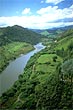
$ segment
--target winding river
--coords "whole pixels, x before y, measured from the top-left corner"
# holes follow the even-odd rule
[[[0,97],[1,95],[1,94],[11,87],[16,80],[17,80],[19,75],[22,73],[23,73],[25,67],[27,63],[31,56],[32,56],[36,53],[40,51],[46,47],[41,44],[43,43],[39,43],[36,45],[34,45],[35,50],[32,51],[24,55],[22,55],[13,61],[11,62],[10,63],[7,67],[0,75]]]

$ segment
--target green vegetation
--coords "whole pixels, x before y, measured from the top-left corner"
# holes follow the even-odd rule
[[[64,38],[59,41],[58,40],[58,44],[55,49],[60,49],[64,47],[65,51],[66,50],[69,44],[73,42],[73,35],[69,36],[71,37],[66,37]],[[66,43],[65,44],[65,42],[66,42]]]
[[[12,41],[16,41],[14,42],[18,41],[23,42],[23,41],[34,45],[34,44],[38,44],[36,43],[41,42],[41,38],[43,38],[42,35],[41,35],[30,30],[26,28],[25,28],[15,25],[15,26],[3,28],[0,28],[0,46],[5,45],[12,42]]]
[[[9,65],[9,61],[16,58],[16,56],[20,55],[22,53],[26,53],[33,49],[33,48],[34,47],[30,46],[38,43],[42,41],[42,39],[43,39],[45,38],[41,35],[30,30],[26,28],[24,28],[16,25],[11,27],[0,28],[0,72],[2,72],[2,71],[7,65],[8,63]]]
[[[41,55],[37,61],[38,63],[36,67],[36,71],[40,71],[38,72],[42,71],[40,72],[45,72],[48,73],[46,72],[50,73],[52,71],[53,72],[56,67],[57,64],[62,61],[61,57],[60,57],[55,54],[43,54],[45,55]],[[56,59],[55,60],[55,58],[56,58]]]
[[[45,30],[46,31],[41,32],[41,35],[48,36],[49,34],[49,32]]]
[[[10,43],[4,46],[0,47],[0,73],[9,63],[9,61],[14,59],[18,56],[23,53],[24,54],[32,50],[33,48],[34,50],[33,46],[27,43],[23,42],[12,42],[14,43]]]
[[[44,45],[48,46],[49,45],[58,38],[60,38],[61,34],[65,31],[59,29],[53,30],[49,29],[51,30],[46,29],[48,30],[42,30],[42,32],[39,32],[40,34],[45,36],[45,38],[42,38],[42,41]]]
[[[19,75],[18,79],[14,84],[11,89],[4,93],[2,95],[0,98],[0,102],[1,108],[6,109],[18,109],[37,110],[72,110],[72,103],[73,99],[72,98],[73,92],[72,88],[73,84],[73,29],[71,34],[69,34],[70,31],[68,29],[68,32],[67,36],[63,35],[59,38],[55,39],[58,41],[56,42],[52,41],[49,48],[48,44],[47,47],[43,50],[37,54],[36,54],[29,60],[27,65],[23,74]]]

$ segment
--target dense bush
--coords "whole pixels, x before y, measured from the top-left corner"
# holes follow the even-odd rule
[[[61,66],[61,74],[63,75],[63,79],[69,81],[69,79],[72,84],[73,74],[73,59],[72,59],[65,61]]]

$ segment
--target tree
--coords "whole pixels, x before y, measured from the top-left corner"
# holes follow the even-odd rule
[[[65,61],[61,66],[61,74],[63,74],[64,80],[65,80],[69,81],[70,79],[72,85],[73,72],[73,59],[72,59]]]
[[[56,62],[57,56],[54,56],[53,59],[54,62]]]
[[[73,42],[72,42],[68,45],[68,48],[71,52],[73,49]]]

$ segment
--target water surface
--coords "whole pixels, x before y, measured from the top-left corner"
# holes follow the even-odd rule
[[[22,55],[18,58],[10,63],[7,67],[0,75],[0,95],[12,86],[14,82],[18,79],[18,76],[22,73],[23,73],[25,67],[27,63],[31,56],[32,56],[36,53],[40,51],[46,47],[41,44],[43,43],[40,43],[34,46],[35,48],[36,49],[30,52],[25,55]]]

